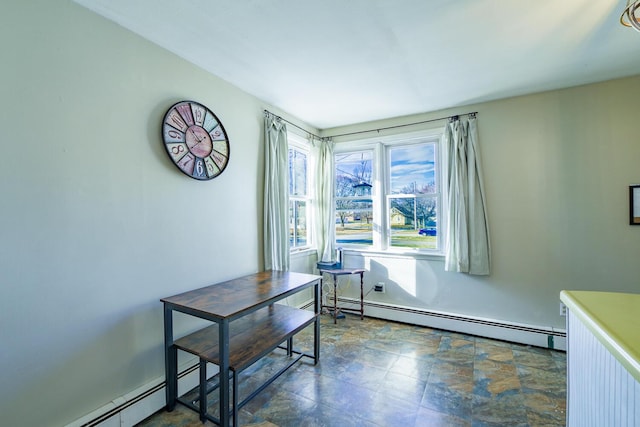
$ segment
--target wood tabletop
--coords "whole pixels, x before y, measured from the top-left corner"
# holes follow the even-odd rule
[[[242,314],[301,290],[306,287],[312,286],[322,277],[315,275],[302,273],[278,271],[265,271],[197,289],[161,299],[163,303],[175,310],[196,313],[204,318],[222,319],[235,317]]]

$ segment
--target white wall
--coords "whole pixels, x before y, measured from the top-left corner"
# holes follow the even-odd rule
[[[464,112],[478,111],[480,149],[484,168],[492,249],[493,274],[485,278],[446,272],[441,260],[418,260],[375,256],[345,258],[354,265],[372,265],[372,273],[366,275],[369,288],[380,279],[389,283],[386,294],[369,293],[369,300],[545,327],[564,328],[565,319],[559,315],[559,292],[564,289],[574,289],[640,292],[640,227],[629,226],[628,185],[640,183],[640,135],[638,131],[640,80],[640,76],[620,80],[486,103],[427,114],[326,130],[322,136],[333,135],[427,120]],[[348,143],[347,137],[335,138],[337,143]],[[414,131],[421,126],[406,127]]]
[[[268,105],[68,0],[5,1],[0,16],[0,98],[3,104],[0,116],[0,368],[0,426],[61,426],[164,374],[161,298],[262,269],[262,110]],[[223,175],[203,183],[184,176],[169,160],[160,139],[163,114],[174,102],[189,98],[207,105],[222,120],[230,139],[230,162]],[[179,318],[177,328],[186,329],[194,325]]]

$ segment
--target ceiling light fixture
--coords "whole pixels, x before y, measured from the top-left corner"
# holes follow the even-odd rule
[[[627,0],[627,6],[623,12],[620,19],[621,24],[627,27],[632,27],[636,30],[640,32],[640,0]],[[638,12],[639,16],[636,15]]]

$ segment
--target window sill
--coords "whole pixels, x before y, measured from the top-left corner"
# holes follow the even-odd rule
[[[430,253],[413,251],[391,250],[383,250],[367,249],[347,247],[343,247],[343,254],[355,254],[363,256],[371,257],[371,256],[387,258],[406,258],[437,261],[444,261],[445,257],[444,253],[440,252],[428,252]]]
[[[291,258],[295,258],[307,256],[314,255],[318,252],[315,248],[307,247],[308,248],[303,248],[295,249],[290,251],[290,256]]]

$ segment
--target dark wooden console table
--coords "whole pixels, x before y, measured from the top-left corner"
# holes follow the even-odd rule
[[[172,412],[177,401],[199,412],[201,421],[208,419],[224,427],[229,426],[231,416],[236,427],[238,409],[302,357],[310,357],[316,365],[319,359],[320,319],[321,301],[320,297],[321,277],[309,274],[275,271],[266,271],[213,285],[161,299],[164,304],[165,361],[166,377],[166,409]],[[241,403],[237,402],[237,374],[285,342],[288,356],[297,353],[297,357]],[[199,357],[200,362],[199,407],[180,400],[178,394],[177,349],[189,352]],[[174,341],[173,332],[173,310],[217,323]],[[207,383],[206,362],[217,364],[219,368],[220,418],[216,418],[207,413],[206,406]],[[302,310],[274,303],[291,295],[312,287],[314,291],[314,311]],[[293,351],[291,338],[297,333],[314,322],[314,355]],[[233,381],[233,399],[230,403],[230,377]]]

